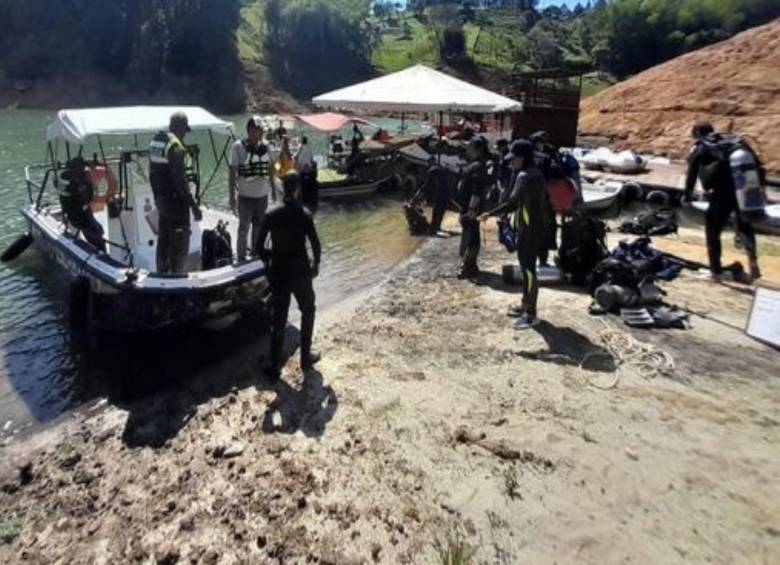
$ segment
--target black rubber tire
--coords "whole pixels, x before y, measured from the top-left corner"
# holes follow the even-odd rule
[[[645,195],[644,190],[640,184],[632,182],[626,182],[623,187],[622,194],[625,202],[639,201],[643,200]]]
[[[90,283],[88,279],[84,277],[80,277],[71,283],[69,299],[69,323],[71,328],[77,330],[83,330],[88,328],[90,324],[92,295]]]
[[[28,233],[17,238],[3,253],[0,257],[0,261],[4,263],[12,261],[22,254],[33,242],[33,236]]]
[[[670,197],[665,191],[656,190],[651,192],[647,195],[646,202],[653,204],[657,204],[667,206],[670,204]]]

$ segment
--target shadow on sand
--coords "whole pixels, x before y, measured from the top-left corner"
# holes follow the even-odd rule
[[[546,342],[548,349],[543,350],[520,352],[521,357],[532,360],[553,363],[564,366],[580,366],[586,370],[607,373],[611,373],[617,370],[617,363],[615,358],[607,349],[595,344],[587,337],[570,328],[560,328],[542,320],[533,328]]]
[[[144,356],[144,362],[122,378],[122,385],[109,394],[109,401],[129,412],[121,440],[129,447],[163,447],[179,433],[197,413],[199,407],[213,399],[226,397],[241,389],[254,386],[261,390],[275,391],[278,397],[267,408],[263,426],[265,432],[294,433],[300,429],[309,436],[318,436],[323,434],[338,405],[335,393],[331,387],[324,387],[322,374],[312,370],[305,375],[302,390],[298,391],[282,380],[273,382],[268,380],[262,370],[262,363],[266,357],[270,340],[268,335],[255,329],[248,337],[239,330],[226,334],[213,334],[206,340],[202,337],[195,340],[170,337],[155,344],[156,353],[147,351]],[[300,335],[297,329],[288,325],[285,343],[285,359],[289,359],[298,348]],[[177,340],[175,355],[158,350],[171,339]],[[272,425],[272,415],[278,412],[281,416],[281,424],[277,427]]]

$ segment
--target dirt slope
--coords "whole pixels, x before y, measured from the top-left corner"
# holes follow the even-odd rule
[[[780,172],[780,44],[780,18],[767,25],[751,29],[723,42],[685,55],[649,70],[583,101],[580,122],[580,135],[607,137],[617,146],[667,154],[677,158],[684,156],[690,144],[689,131],[696,121],[709,120],[720,130],[739,132],[754,139],[769,169],[776,173]]]

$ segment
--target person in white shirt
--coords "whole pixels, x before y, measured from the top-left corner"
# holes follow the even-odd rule
[[[300,175],[301,181],[301,197],[303,205],[312,213],[317,212],[319,196],[318,194],[317,173],[317,165],[310,145],[306,136],[301,138],[301,145],[296,156],[296,168]]]
[[[263,141],[263,126],[259,116],[254,116],[247,122],[247,138],[235,142],[230,155],[229,186],[229,197],[230,207],[239,218],[237,249],[238,262],[246,260],[247,251],[254,254],[262,222],[268,207],[269,194],[276,201],[272,162],[269,148]],[[249,240],[250,229],[253,237]]]
[[[301,144],[295,159],[296,161],[296,169],[302,174],[314,169],[314,158],[312,149],[308,142],[308,139],[305,135],[301,140]]]

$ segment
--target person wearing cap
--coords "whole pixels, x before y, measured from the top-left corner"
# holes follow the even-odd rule
[[[557,232],[558,226],[555,212],[550,198],[550,184],[566,179],[565,174],[558,150],[551,144],[546,131],[538,131],[528,137],[533,147],[533,157],[536,167],[542,174],[545,180],[545,202],[547,209],[547,228],[545,232],[543,247],[540,252],[540,263],[544,266],[548,266],[550,251],[557,249]]]
[[[239,262],[246,259],[247,251],[255,248],[261,225],[268,207],[269,195],[276,199],[273,181],[273,169],[268,147],[263,140],[263,126],[260,116],[253,116],[248,120],[246,128],[247,138],[234,142],[229,161],[229,199],[230,207],[239,218],[237,238],[237,258]],[[251,243],[248,241],[251,232]]]
[[[156,261],[158,272],[166,274],[185,273],[189,252],[191,231],[190,209],[196,222],[202,221],[202,213],[190,190],[189,183],[190,159],[188,150],[182,141],[190,130],[186,113],[176,112],[170,117],[169,130],[158,132],[150,143],[150,182],[159,216]]]
[[[279,378],[282,367],[285,331],[291,299],[294,295],[301,313],[301,342],[300,346],[301,366],[304,371],[312,369],[321,356],[311,348],[315,318],[315,296],[312,280],[318,276],[321,253],[321,246],[311,213],[300,203],[300,177],[296,171],[282,177],[283,197],[282,205],[274,208],[265,215],[258,240],[256,252],[268,266],[268,279],[271,287],[272,327],[270,361],[266,371],[273,380]],[[312,255],[311,259],[306,248],[307,239],[311,247]],[[270,251],[265,245],[270,235]]]
[[[475,136],[468,142],[467,156],[470,162],[462,173],[462,178],[457,197],[457,203],[461,211],[460,222],[462,227],[460,247],[460,262],[457,275],[460,279],[474,278],[480,274],[477,261],[481,246],[481,239],[480,226],[477,218],[482,208],[489,184],[487,165],[489,158],[488,143],[484,136]]]
[[[537,260],[544,247],[544,240],[548,221],[547,214],[545,182],[544,177],[535,165],[533,146],[528,140],[517,140],[512,145],[507,158],[516,174],[512,190],[506,202],[480,216],[479,221],[484,222],[491,216],[500,216],[514,211],[513,221],[517,237],[517,250],[519,263],[523,274],[523,294],[522,303],[518,306],[510,308],[510,315],[518,318],[515,324],[515,329],[527,329],[537,324],[538,281],[536,271]]]

